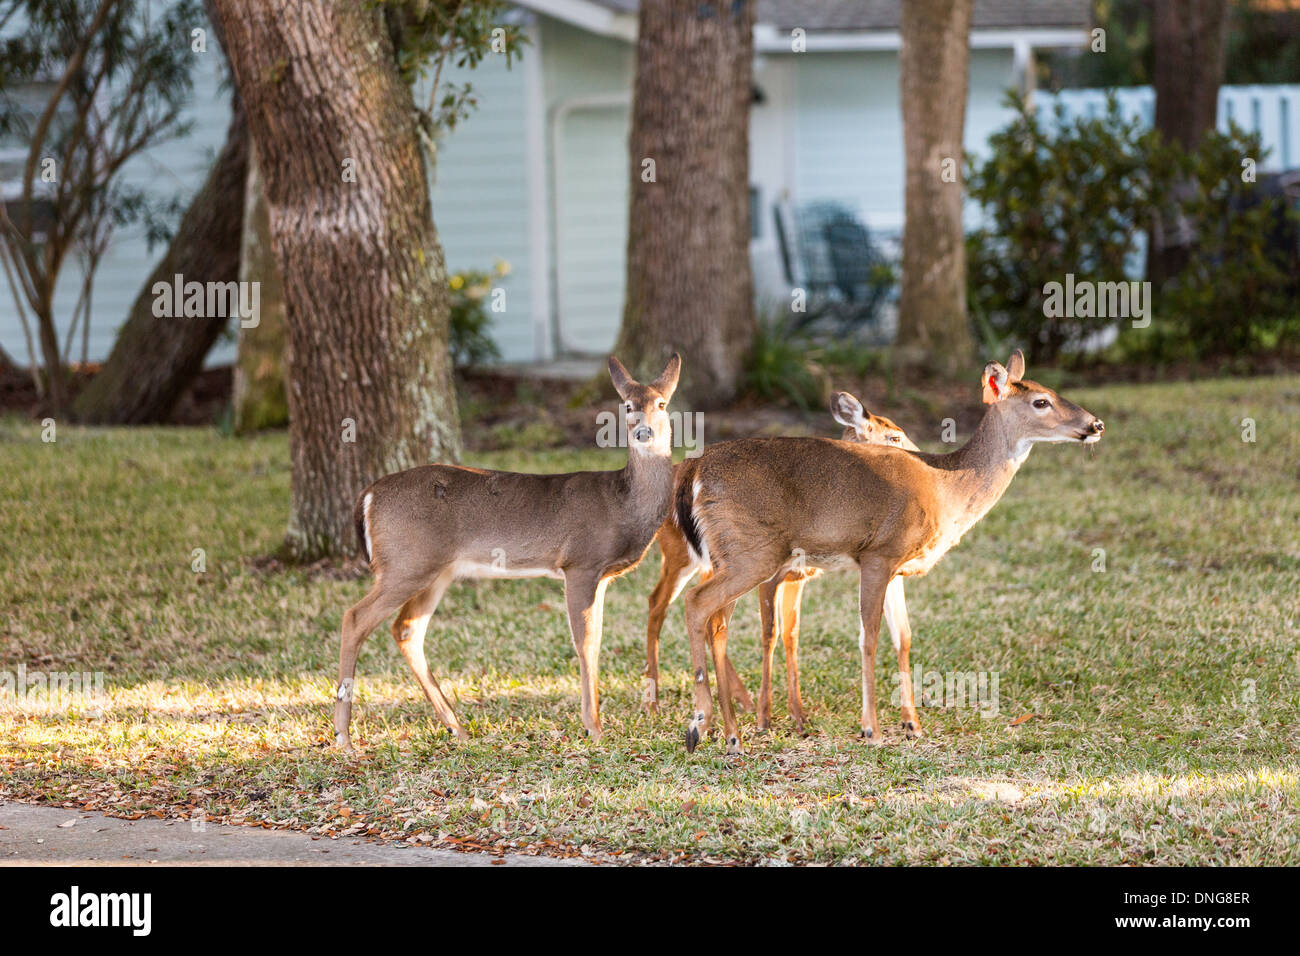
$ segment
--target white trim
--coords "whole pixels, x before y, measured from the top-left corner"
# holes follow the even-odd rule
[[[559,210],[564,208],[563,192],[564,183],[561,142],[562,123],[571,113],[582,110],[631,108],[632,96],[630,92],[575,96],[558,104],[553,109],[550,122],[552,185],[552,217],[554,269],[554,345],[561,351],[582,353],[583,349],[566,342],[563,335],[565,314],[561,268],[564,239]]]
[[[617,12],[590,0],[513,0],[517,5],[599,35],[636,42],[638,20],[635,14]],[[1086,45],[1090,36],[1086,27],[971,29],[970,46],[974,49],[1010,49],[1025,41],[1035,48],[1066,48]],[[811,52],[870,50],[897,50],[901,48],[901,36],[898,30],[808,30],[806,34],[806,51]],[[754,48],[759,53],[792,53],[790,31],[778,29],[766,23],[756,23],[754,29]]]
[[[1089,35],[1086,29],[1054,28],[1027,28],[1023,29],[971,30],[969,46],[973,49],[1011,49],[1024,44],[1038,49],[1081,47],[1087,44]],[[901,50],[902,41],[900,31],[810,31],[805,36],[806,52],[887,51]],[[755,24],[754,41],[756,53],[792,54],[790,32],[779,30],[767,24]]]
[[[528,56],[523,57],[525,108],[524,132],[526,164],[527,226],[531,285],[529,295],[533,334],[533,360],[547,361],[555,357],[551,289],[550,227],[548,199],[544,77],[541,52],[542,32],[536,17],[526,29],[532,47]]]
[[[588,0],[514,0],[518,5],[534,12],[560,20],[602,36],[612,37],[634,42],[637,34],[637,15],[620,13]]]

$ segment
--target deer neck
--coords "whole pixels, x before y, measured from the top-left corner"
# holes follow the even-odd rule
[[[946,508],[963,533],[980,520],[997,502],[1009,486],[1032,446],[1010,430],[1001,405],[994,404],[988,408],[970,440],[960,449],[945,457],[939,484]]]
[[[667,454],[630,447],[627,466],[622,470],[623,490],[627,503],[624,515],[627,523],[636,527],[650,527],[652,536],[664,519],[671,501],[673,486],[673,467],[670,450]]]

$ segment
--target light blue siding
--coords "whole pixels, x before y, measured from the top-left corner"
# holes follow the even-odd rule
[[[523,128],[523,81],[520,63],[507,72],[502,58],[488,57],[476,71],[449,70],[456,82],[471,81],[480,107],[442,143],[433,213],[450,269],[491,269],[498,258],[509,262],[513,271],[500,283],[506,292],[506,312],[494,315],[493,332],[507,360],[533,358],[529,296],[530,266],[527,250]],[[128,164],[123,174],[128,183],[148,185],[156,200],[178,194],[185,203],[201,187],[224,141],[229,120],[229,92],[221,86],[220,52],[211,43],[194,72],[194,93],[185,118],[193,123],[189,135],[159,146]],[[92,362],[106,358],[132,304],[165,248],[159,246],[149,251],[140,228],[119,230],[96,276],[88,357]],[[27,350],[8,287],[0,294],[0,343],[19,363],[27,363]],[[78,262],[67,264],[55,298],[61,340],[78,295],[81,276]],[[220,341],[208,356],[208,365],[232,362],[235,352],[233,335]],[[80,358],[80,332],[71,356]]]
[[[544,20],[541,36],[549,150],[549,204],[553,211],[551,245],[555,274],[554,296],[559,344],[563,350],[587,353],[606,353],[612,346],[622,318],[625,270],[629,169],[628,140],[635,51],[629,43],[592,35],[553,20]]]
[[[492,314],[492,333],[506,361],[525,361],[534,358],[533,313],[530,295],[533,272],[529,255],[524,66],[518,59],[508,70],[503,56],[487,56],[475,70],[444,69],[444,78],[459,84],[470,82],[478,107],[440,142],[435,184],[432,195],[434,217],[449,269],[491,271],[497,259],[510,263],[510,274],[495,284],[505,291],[505,311]],[[532,47],[524,47],[524,57],[539,55]],[[427,92],[416,91],[421,103],[427,102]]]
[[[898,233],[903,225],[904,195],[904,155],[897,52],[867,52],[796,56],[795,105],[796,152],[794,194],[798,201],[834,200],[851,207],[873,232]],[[1010,50],[971,50],[966,126],[964,136],[967,151],[982,152],[989,134],[1008,121],[1010,113],[1000,105],[1004,92],[1014,85],[1013,58]]]
[[[220,87],[221,53],[210,42],[207,53],[199,55],[193,74],[194,89],[185,118],[193,123],[188,136],[171,140],[130,161],[123,169],[123,181],[129,185],[147,187],[156,201],[179,195],[184,203],[200,188],[216,155],[224,143],[229,116],[229,93]],[[88,353],[90,361],[102,360],[111,349],[118,329],[165,248],[159,247],[149,252],[140,226],[118,229],[100,265],[93,291],[91,328]],[[55,299],[56,319],[62,341],[79,295],[82,278],[79,259],[73,257],[63,268]],[[6,287],[0,294],[0,342],[15,360],[25,365],[28,355],[10,290]],[[233,339],[214,348],[210,361],[219,363],[234,358]],[[79,330],[70,357],[80,360],[81,334]]]

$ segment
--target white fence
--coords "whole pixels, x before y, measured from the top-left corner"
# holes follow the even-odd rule
[[[1266,155],[1257,165],[1261,171],[1275,171],[1300,166],[1300,85],[1221,86],[1218,97],[1217,127],[1225,132],[1230,120],[1248,132],[1259,133]],[[1101,89],[1066,90],[1056,94],[1040,92],[1035,94],[1034,105],[1043,117],[1052,117],[1058,104],[1064,107],[1066,123],[1078,117],[1101,116],[1106,110],[1107,90]],[[1149,126],[1154,120],[1155,96],[1152,87],[1126,87],[1113,90],[1120,110],[1127,118],[1138,117]]]

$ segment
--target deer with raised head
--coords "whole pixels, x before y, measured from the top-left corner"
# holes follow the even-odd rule
[[[797,733],[804,734],[805,724],[798,677],[797,654],[802,590],[805,582],[821,573],[817,567],[786,570],[759,586],[762,648],[762,678],[757,709],[757,726],[760,731],[770,729],[772,704],[772,662],[778,631],[785,650],[788,708]],[[677,521],[675,510],[659,529],[656,537],[662,554],[659,581],[650,596],[646,644],[647,662],[643,690],[643,705],[657,713],[659,639],[666,612],[693,575],[702,568],[700,559],[693,553]],[[829,407],[834,420],[843,427],[842,440],[919,451],[903,430],[887,417],[866,413],[860,401],[849,392],[833,392]],[[910,646],[910,630],[901,578],[892,582],[886,596],[885,617],[895,647],[899,650],[901,667],[906,673],[904,639]],[[726,662],[729,686],[733,700],[743,711],[756,709],[728,656]],[[693,458],[676,466],[675,482],[693,471]],[[920,734],[919,723],[912,728],[913,734]]]
[[[355,510],[358,534],[376,580],[368,593],[344,614],[334,721],[337,746],[351,751],[350,726],[356,660],[362,643],[376,627],[396,611],[391,633],[441,722],[458,738],[467,736],[428,667],[423,644],[430,618],[451,582],[462,578],[556,577],[564,580],[566,607],[580,672],[582,720],[588,737],[599,740],[598,665],[604,593],[608,582],[638,565],[670,508],[672,491],[671,428],[667,407],[678,381],[681,357],[673,355],[660,377],[648,385],[635,381],[616,358],[609,358],[609,373],[628,415],[628,463],[621,471],[556,474],[519,474],[448,465],[426,465],[381,478],[361,492]]]
[[[677,479],[674,498],[678,522],[695,554],[712,569],[712,575],[686,594],[685,606],[694,673],[695,708],[686,730],[687,750],[693,750],[710,727],[712,704],[704,665],[711,644],[727,753],[744,752],[728,686],[726,617],[715,618],[745,593],[795,566],[857,569],[859,580],[859,639],[862,673],[861,735],[873,741],[880,738],[876,709],[875,652],[886,592],[894,577],[926,574],[1000,499],[1036,442],[1095,443],[1105,431],[1101,419],[1046,387],[1024,379],[1024,357],[1017,349],[1005,367],[993,361],[983,370],[982,387],[987,408],[973,436],[962,448],[947,454],[909,452],[822,438],[763,438],[739,440],[708,448],[695,462],[691,474]],[[903,695],[903,720],[916,719],[909,687]]]

